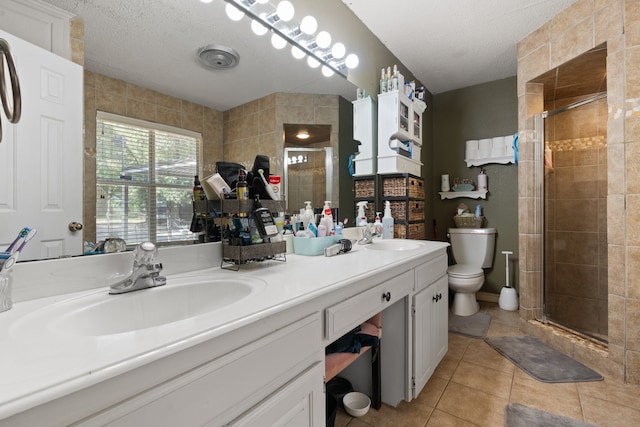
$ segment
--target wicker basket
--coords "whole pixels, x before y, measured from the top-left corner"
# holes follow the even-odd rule
[[[478,217],[472,216],[454,216],[454,221],[457,228],[482,228],[484,220],[483,216]]]

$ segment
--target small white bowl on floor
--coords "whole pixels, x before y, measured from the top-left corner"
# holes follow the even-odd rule
[[[351,392],[344,395],[343,400],[343,404],[345,409],[348,414],[355,417],[359,417],[365,415],[368,411],[370,407],[371,403],[370,399],[366,394],[358,392]]]

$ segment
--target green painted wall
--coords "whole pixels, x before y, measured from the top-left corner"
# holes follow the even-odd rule
[[[433,134],[432,181],[426,185],[433,190],[433,215],[436,221],[439,240],[447,240],[446,234],[448,227],[454,227],[453,215],[459,203],[465,203],[472,211],[478,203],[482,206],[487,222],[485,226],[496,228],[498,233],[493,267],[486,271],[486,281],[482,288],[484,292],[499,293],[505,282],[505,258],[501,252],[506,250],[514,252],[510,266],[510,284],[517,287],[518,231],[518,180],[517,165],[511,164],[506,165],[490,164],[483,166],[488,176],[489,193],[486,200],[461,198],[449,200],[441,200],[438,194],[441,174],[449,174],[452,181],[455,177],[470,178],[476,182],[481,167],[467,167],[465,160],[465,141],[513,134],[517,131],[518,115],[516,77],[509,78],[434,95],[433,100]]]

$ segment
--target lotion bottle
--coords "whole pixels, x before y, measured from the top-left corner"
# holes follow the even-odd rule
[[[331,201],[324,201],[323,214],[322,218],[321,223],[323,223],[326,228],[326,235],[334,235],[334,224],[331,207],[330,208]]]
[[[394,220],[391,213],[390,203],[387,199],[385,206],[384,215],[382,219],[382,239],[394,239]]]

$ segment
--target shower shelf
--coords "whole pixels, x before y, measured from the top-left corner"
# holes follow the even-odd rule
[[[441,196],[441,200],[448,199],[461,198],[482,199],[486,199],[488,191],[484,190],[482,191],[459,191],[439,192],[440,196]]]

